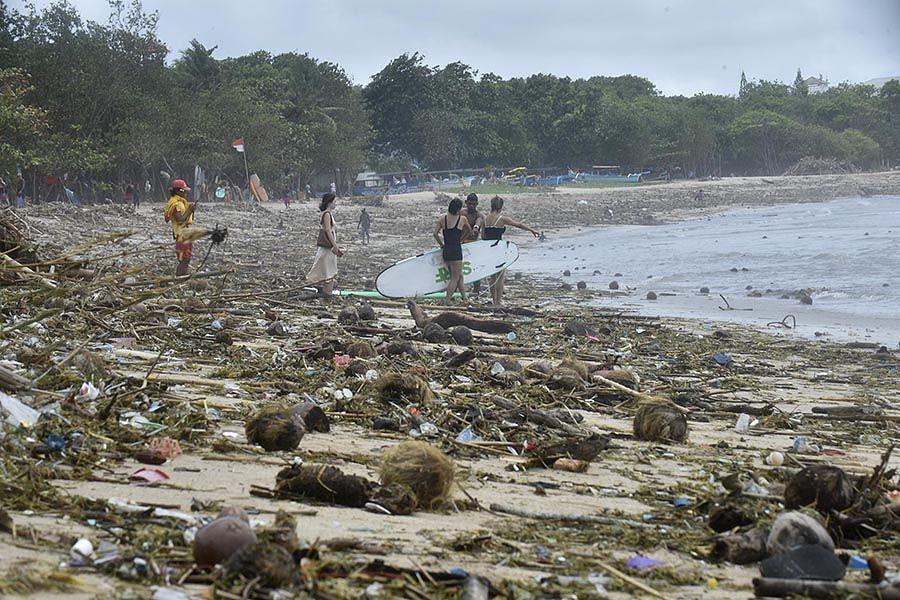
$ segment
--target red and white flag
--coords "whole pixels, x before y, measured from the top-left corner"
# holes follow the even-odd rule
[[[232,142],[231,147],[237,151],[240,152],[244,152],[244,142],[243,138],[237,138]]]

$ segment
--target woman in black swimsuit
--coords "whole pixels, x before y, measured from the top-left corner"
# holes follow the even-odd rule
[[[526,225],[516,221],[502,214],[504,200],[496,195],[491,201],[491,212],[484,219],[483,240],[501,240],[507,226],[515,227],[530,232],[536,238],[540,237],[540,233]],[[492,276],[490,286],[493,306],[500,306],[505,284],[505,270]]]
[[[450,201],[447,213],[439,219],[434,230],[433,235],[439,246],[443,249],[442,254],[444,260],[450,273],[446,291],[446,302],[450,302],[455,291],[459,291],[463,303],[467,300],[463,284],[462,265],[462,246],[461,241],[464,235],[471,234],[471,228],[466,218],[461,215],[462,202],[459,198],[455,198]]]

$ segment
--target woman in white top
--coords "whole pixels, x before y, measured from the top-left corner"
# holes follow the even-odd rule
[[[320,226],[317,241],[317,249],[313,264],[307,276],[307,281],[318,288],[322,297],[331,298],[335,278],[338,272],[337,263],[337,258],[343,255],[343,251],[339,247],[336,235],[336,223],[332,214],[332,209],[336,200],[334,193],[327,193],[322,196],[320,204]]]

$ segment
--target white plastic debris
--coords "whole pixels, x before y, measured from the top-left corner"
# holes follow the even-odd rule
[[[90,556],[94,551],[93,544],[88,540],[84,538],[80,538],[70,549],[70,556],[74,559],[91,557]]]
[[[379,373],[374,369],[368,369],[364,375],[365,381],[370,382],[370,383],[376,381],[379,377]]]
[[[429,422],[423,422],[418,428],[421,434],[426,437],[434,436],[438,434],[439,432],[438,428],[433,424]]]
[[[182,320],[174,317],[169,317],[166,322],[168,327],[175,328],[179,326],[181,324]]]
[[[498,362],[494,362],[491,367],[490,372],[492,376],[496,376],[504,372],[505,368]]]
[[[353,398],[353,393],[350,389],[346,387],[342,389],[343,395],[345,399],[349,400]]]
[[[777,467],[783,465],[785,458],[782,452],[777,451],[773,451],[768,455],[766,460],[767,464]]]
[[[36,423],[40,416],[39,412],[26,405],[17,399],[0,391],[0,408],[2,408],[2,412],[7,414],[6,422],[15,427],[29,427]]]
[[[516,340],[517,336],[515,332],[509,332],[506,336],[507,340],[511,342]]]
[[[83,382],[75,399],[79,401],[92,401],[97,399],[100,394],[100,390],[95,387],[92,382]]]
[[[750,416],[745,413],[741,413],[738,418],[736,423],[734,427],[734,431],[742,434],[749,433],[750,429]]]

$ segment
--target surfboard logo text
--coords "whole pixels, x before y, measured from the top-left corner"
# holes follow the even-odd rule
[[[450,272],[448,268],[444,267],[440,267],[436,272],[435,277],[435,283],[446,283],[450,277]],[[472,269],[470,261],[463,261],[462,266],[462,273],[464,277],[472,273]]]

